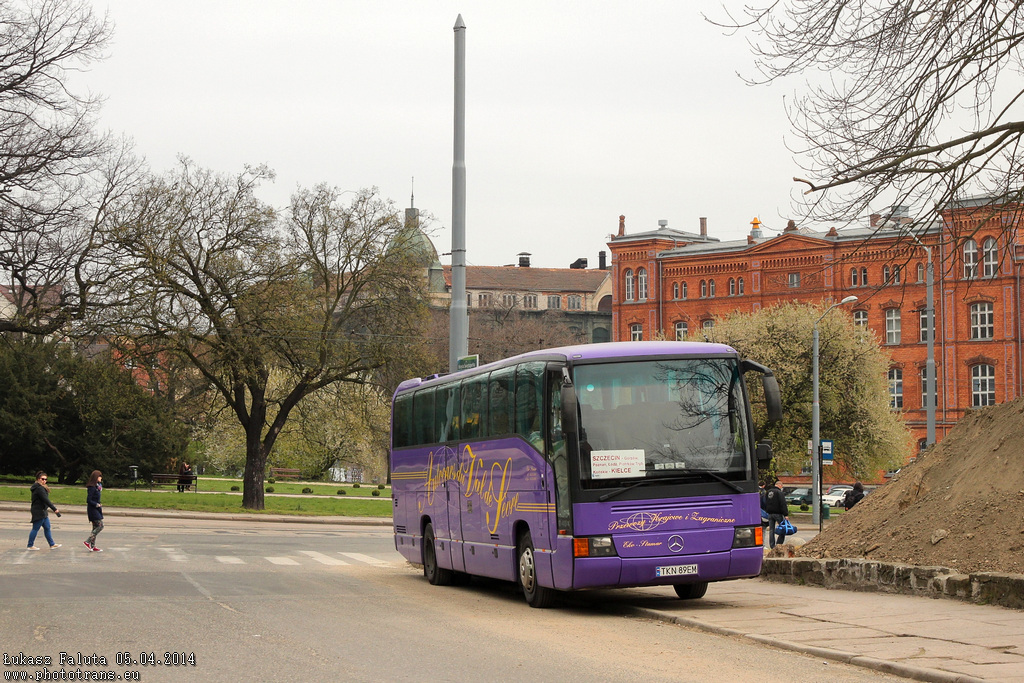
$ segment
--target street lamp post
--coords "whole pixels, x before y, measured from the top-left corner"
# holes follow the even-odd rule
[[[821,483],[822,475],[821,471],[820,438],[819,381],[819,336],[818,325],[835,307],[857,301],[859,297],[851,295],[832,305],[815,321],[813,328],[812,373],[813,400],[812,405],[812,523],[818,525],[821,530]]]

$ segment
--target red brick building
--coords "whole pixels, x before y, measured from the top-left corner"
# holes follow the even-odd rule
[[[934,268],[936,400],[936,437],[938,441],[968,409],[1010,400],[1024,393],[1020,362],[1024,332],[1021,323],[1021,266],[1024,262],[1024,245],[1018,244],[1016,205],[995,204],[987,198],[968,199],[941,212],[941,219],[926,225],[914,223],[902,207],[896,207],[884,217],[874,214],[867,226],[819,231],[790,224],[779,236],[765,236],[756,217],[745,240],[721,241],[708,235],[706,219],[701,218],[698,234],[670,229],[663,220],[657,230],[627,235],[624,216],[609,243],[612,256],[613,302],[612,339],[679,339],[694,335],[734,312],[749,312],[788,301],[837,301],[854,294],[859,300],[847,307],[855,322],[873,330],[892,357],[888,374],[891,405],[900,410],[922,446],[926,435],[926,413],[923,403],[927,353],[926,296],[926,252],[910,233],[931,249]]]

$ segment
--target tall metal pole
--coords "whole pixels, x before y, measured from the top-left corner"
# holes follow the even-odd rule
[[[911,236],[918,245],[925,250],[927,259],[926,280],[926,313],[927,339],[927,351],[925,393],[923,399],[926,410],[926,446],[933,446],[936,442],[936,380],[934,349],[934,342],[936,334],[934,315],[934,273],[931,248],[925,245],[915,233],[909,232]]]
[[[466,28],[460,13],[454,26],[455,40],[454,114],[454,155],[452,175],[452,287],[450,307],[450,350],[449,357],[450,371],[456,371],[459,358],[468,355],[468,315],[466,293],[466,243],[465,239],[466,209],[465,121],[465,38]]]
[[[813,393],[812,406],[812,523],[818,525],[821,530],[821,483],[822,475],[821,471],[820,438],[819,376],[819,337],[818,324],[835,308],[841,305],[857,301],[859,297],[851,295],[831,305],[815,322],[813,328],[812,361],[812,389]]]
[[[932,249],[923,245],[927,255],[926,287],[927,325],[928,329],[926,370],[927,374],[926,383],[926,417],[927,421],[926,436],[927,447],[936,444],[936,383],[937,379],[935,366],[934,347],[936,332],[934,317],[934,301],[933,297],[934,279],[932,256]]]

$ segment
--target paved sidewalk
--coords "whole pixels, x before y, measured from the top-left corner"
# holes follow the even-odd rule
[[[868,593],[775,583],[758,579],[712,583],[703,599],[688,601],[666,598],[665,588],[628,589],[616,600],[614,591],[607,592],[611,603],[622,602],[623,611],[712,632],[742,637],[769,645],[923,681],[950,682],[991,681],[1024,681],[1024,612],[951,600],[878,593]]]

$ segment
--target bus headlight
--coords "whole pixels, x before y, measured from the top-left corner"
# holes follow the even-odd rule
[[[595,536],[597,537],[573,538],[574,557],[601,557],[616,556],[616,551],[611,536]]]
[[[736,527],[734,530],[734,537],[732,547],[737,548],[758,547],[763,545],[763,528],[759,525],[754,527]]]

